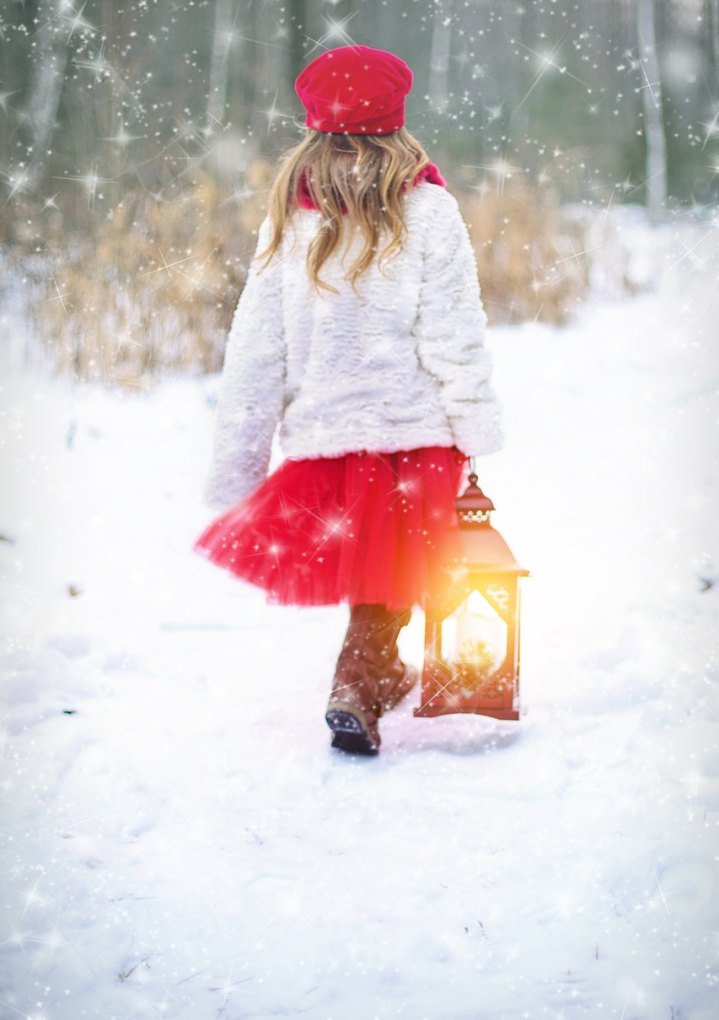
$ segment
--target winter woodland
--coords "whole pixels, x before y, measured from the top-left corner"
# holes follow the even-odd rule
[[[2,914],[0,921],[0,1018],[234,1020],[297,1015],[319,1020],[713,1020],[719,1013],[719,818],[717,345],[719,250],[719,10],[716,0],[292,0],[85,0],[17,0],[0,8],[0,465]],[[304,64],[326,49],[355,42],[393,50],[416,70],[406,123],[442,171],[469,224],[490,324],[487,335],[505,415],[506,446],[478,463],[480,482],[497,507],[493,519],[531,575],[522,582],[522,720],[502,722],[475,714],[416,719],[408,702],[383,718],[381,755],[363,760],[331,750],[323,713],[348,607],[270,607],[261,591],[214,570],[189,550],[212,513],[201,501],[224,343],[278,156],[301,138],[303,117],[292,83]],[[400,639],[403,658],[421,665],[424,620],[418,610]]]

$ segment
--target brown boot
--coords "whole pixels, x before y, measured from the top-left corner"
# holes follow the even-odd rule
[[[351,607],[350,621],[337,664],[333,688],[326,712],[326,720],[334,732],[332,746],[359,753],[375,754],[379,750],[380,738],[377,723],[383,712],[394,707],[420,679],[415,667],[405,665],[398,656],[397,639],[400,630],[411,621],[411,610],[393,611],[381,604],[358,604]]]
[[[392,709],[410,692],[420,679],[420,674],[417,668],[402,661],[397,648],[397,640],[400,630],[411,621],[411,607],[398,613],[386,610],[388,622],[385,632],[387,640],[386,664],[379,688],[383,711],[388,711]]]
[[[325,716],[327,723],[334,732],[332,746],[355,753],[376,754],[380,746],[378,720],[384,709],[380,696],[379,685],[386,669],[385,632],[387,621],[383,605],[362,603],[350,606],[350,620],[342,647],[337,661],[332,691],[327,706]]]

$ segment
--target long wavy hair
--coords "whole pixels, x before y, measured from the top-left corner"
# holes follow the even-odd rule
[[[311,286],[339,293],[337,289],[319,278],[319,270],[340,243],[344,225],[351,232],[359,226],[365,245],[346,274],[355,293],[357,278],[369,268],[379,249],[380,237],[384,231],[390,235],[388,243],[377,256],[379,266],[405,244],[407,228],[403,212],[403,193],[412,188],[415,177],[431,162],[423,147],[404,127],[386,135],[335,134],[308,128],[305,138],[281,156],[279,169],[268,195],[268,214],[273,227],[273,236],[268,247],[255,257],[266,257],[264,270],[280,246],[286,225],[297,207],[300,196],[308,194],[318,209],[323,213],[319,229],[308,247],[306,264]]]

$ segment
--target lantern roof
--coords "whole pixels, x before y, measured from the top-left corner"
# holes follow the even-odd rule
[[[456,500],[456,506],[460,519],[460,523],[467,521],[476,521],[480,519],[484,520],[488,519],[488,514],[496,508],[490,498],[485,495],[477,483],[479,477],[473,470],[468,477],[468,484],[465,490]]]
[[[479,573],[495,573],[500,572],[522,576],[529,576],[529,571],[517,563],[513,553],[501,534],[492,525],[488,515],[495,509],[492,501],[477,484],[478,476],[473,470],[469,475],[468,484],[465,490],[456,500],[463,550],[463,557],[470,572]]]
[[[495,573],[513,574],[519,576],[529,576],[529,571],[518,563],[503,536],[487,521],[480,527],[461,528],[462,554],[469,573]]]

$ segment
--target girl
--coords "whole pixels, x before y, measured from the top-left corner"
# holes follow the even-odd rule
[[[412,87],[412,69],[394,54],[358,44],[326,51],[303,69],[294,85],[306,111],[307,136],[284,156],[268,198],[268,213],[258,229],[258,243],[229,332],[217,403],[213,455],[204,501],[221,513],[195,541],[194,550],[234,575],[265,589],[268,603],[304,605],[350,604],[350,619],[324,718],[333,732],[332,746],[352,753],[377,754],[380,744],[378,720],[417,684],[419,672],[399,659],[396,639],[416,603],[423,607],[446,578],[447,564],[459,555],[456,498],[467,458],[496,451],[502,444],[500,407],[490,383],[492,359],[482,342],[485,324],[475,258],[465,222],[438,169],[404,125],[405,97]],[[273,436],[278,424],[283,463],[267,478]]]

